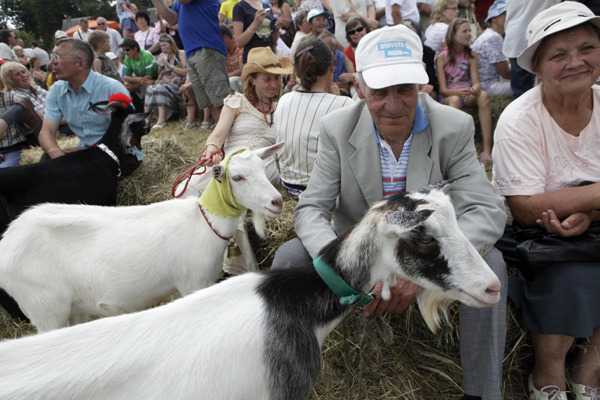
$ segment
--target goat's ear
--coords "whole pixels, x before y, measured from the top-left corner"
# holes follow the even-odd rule
[[[225,170],[223,166],[218,164],[213,166],[212,169],[213,178],[218,181],[221,182],[222,182],[223,177],[224,173]]]
[[[146,118],[150,113],[135,113],[127,116],[125,120],[125,124],[129,124],[137,122],[142,120]]]
[[[395,211],[387,213],[383,218],[384,225],[386,231],[401,234],[409,231],[415,228],[426,220],[433,212],[433,210],[427,209],[415,211]]]
[[[253,151],[257,156],[264,160],[265,159],[271,156],[281,149],[285,143],[281,142],[274,145],[264,148],[258,149]]]

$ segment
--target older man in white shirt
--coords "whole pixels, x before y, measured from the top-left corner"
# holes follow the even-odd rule
[[[101,30],[105,32],[109,35],[110,39],[111,51],[116,54],[118,51],[123,40],[121,34],[116,30],[112,28],[108,27],[107,20],[103,17],[98,17],[96,20],[97,25],[99,30]]]

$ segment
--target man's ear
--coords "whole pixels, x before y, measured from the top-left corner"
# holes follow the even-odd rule
[[[363,99],[365,98],[364,94],[361,89],[356,79],[356,75],[354,73],[353,77],[353,81],[357,96],[361,99]]]

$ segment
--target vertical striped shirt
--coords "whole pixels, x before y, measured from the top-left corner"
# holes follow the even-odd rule
[[[281,178],[285,183],[302,186],[306,186],[316,158],[320,121],[323,116],[342,107],[354,104],[352,98],[325,93],[294,91],[281,97],[274,114],[274,123],[277,133],[277,141],[286,143],[278,154]]]
[[[423,131],[429,124],[419,102],[416,109],[415,118],[411,134],[405,142],[399,159],[397,160],[390,146],[384,139],[379,136],[377,129],[373,122],[373,127],[375,136],[379,149],[381,166],[383,189],[383,197],[385,198],[406,190],[406,185],[407,169],[412,139],[414,134]]]

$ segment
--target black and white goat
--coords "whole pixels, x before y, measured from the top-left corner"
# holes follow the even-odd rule
[[[45,162],[0,169],[0,237],[6,229],[9,223],[20,215],[26,208],[39,203],[50,202],[75,204],[80,203],[100,205],[116,205],[118,180],[120,172],[119,166],[127,146],[140,146],[142,136],[150,132],[144,113],[135,113],[132,107],[123,108],[121,102],[115,101],[108,104],[104,111],[93,105],[93,109],[111,120],[109,127],[97,146],[82,150],[68,153],[60,157]],[[26,319],[14,301],[4,291],[0,290],[0,305],[4,307],[12,317]],[[30,244],[35,247],[37,239]]]
[[[298,400],[305,398],[317,380],[321,365],[320,350],[326,337],[352,308],[340,304],[339,299],[311,267],[243,274],[160,307],[142,312],[104,319],[31,337],[0,343],[0,399],[157,399],[184,400],[196,398],[207,400],[255,399]],[[325,247],[321,254],[323,260],[353,288],[365,293],[379,281],[389,282],[397,275],[416,282],[423,287],[418,297],[421,310],[430,327],[435,329],[440,323],[438,308],[444,310],[451,301],[458,300],[476,308],[491,305],[499,300],[500,282],[475,249],[460,231],[450,199],[436,186],[412,193],[400,194],[374,205],[354,228]]]
[[[143,206],[105,207],[84,205],[42,204],[27,210],[11,224],[0,242],[0,286],[12,296],[39,332],[43,332],[87,321],[90,315],[109,316],[141,310],[174,293],[184,296],[215,283],[223,265],[223,255],[229,239],[237,229],[239,219],[246,209],[252,209],[257,232],[264,237],[264,217],[278,217],[284,209],[282,196],[267,179],[263,160],[273,155],[283,144],[279,144],[262,149],[233,154],[228,161],[227,170],[221,165],[212,166],[213,176],[219,181],[226,178],[234,198],[241,207],[228,216],[216,215],[203,201],[220,193],[219,185],[209,185],[201,198],[174,199]]]

